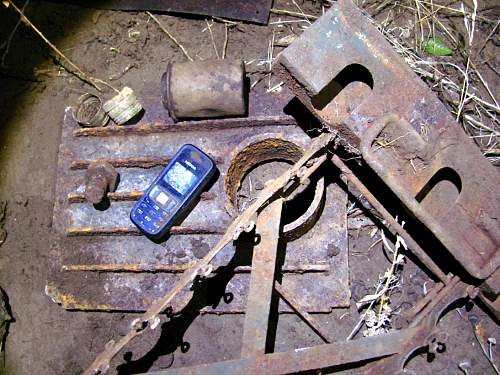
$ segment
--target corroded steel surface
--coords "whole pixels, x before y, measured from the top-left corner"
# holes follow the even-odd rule
[[[80,128],[66,112],[59,155],[56,200],[53,223],[58,239],[52,250],[53,269],[46,290],[49,296],[66,309],[119,311],[144,311],[152,301],[166,293],[176,283],[182,272],[199,259],[216,243],[233,217],[225,209],[228,198],[223,181],[238,145],[259,134],[268,134],[296,144],[298,149],[303,149],[311,142],[292,117],[284,115],[282,109],[292,96],[285,90],[280,94],[269,95],[257,90],[249,98],[249,118],[182,122],[175,125],[161,104],[158,87],[153,86],[138,95],[146,114],[137,125],[99,127],[90,129]],[[347,251],[346,194],[332,181],[324,184],[324,197],[308,217],[318,216],[316,224],[300,237],[288,243],[285,261],[282,267],[283,279],[289,289],[294,291],[309,312],[328,312],[334,307],[349,305]],[[164,243],[156,244],[143,237],[128,219],[129,211],[142,192],[183,143],[192,143],[200,147],[214,158],[221,175],[208,191],[203,193],[199,203],[183,223],[172,229],[172,234]],[[215,295],[222,289],[225,297],[217,295],[208,298],[202,312],[215,313],[244,313],[250,277],[250,256],[247,250],[237,251],[237,256],[232,260],[236,248],[232,245],[224,248],[214,261],[214,268],[230,265],[220,269],[213,288]],[[110,205],[105,211],[98,211],[84,199],[85,169],[95,160],[109,162],[120,174],[120,182],[115,192],[108,194]],[[328,255],[327,246],[332,242],[342,251],[334,257]],[[293,311],[282,301],[279,308],[283,312]],[[174,310],[185,296],[182,292],[174,302]],[[307,243],[312,240],[319,245],[310,250]]]
[[[372,24],[350,0],[342,0],[334,3],[329,11],[310,27],[289,47],[279,57],[279,67],[286,83],[319,120],[339,133],[351,150],[362,153],[366,161],[419,220],[430,229],[433,234],[474,278],[485,279],[500,266],[499,238],[500,224],[499,173],[480,153],[436,96],[421,79],[417,77]]]
[[[269,320],[271,312],[272,298],[274,287],[274,282],[280,241],[281,221],[283,202],[283,198],[278,198],[263,209],[257,218],[256,226],[255,230],[258,237],[258,242],[254,247],[252,261],[252,268],[249,291],[246,306],[245,317],[243,329],[242,346],[241,353],[242,357],[251,357],[265,353]]]

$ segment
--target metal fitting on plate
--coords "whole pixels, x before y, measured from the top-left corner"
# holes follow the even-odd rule
[[[85,199],[95,205],[97,205],[104,201],[108,192],[115,192],[118,183],[119,175],[115,168],[110,163],[106,162],[95,161],[90,164],[86,172],[85,179]]]
[[[103,108],[115,122],[119,125],[125,124],[126,122],[130,120],[141,112],[142,108],[141,104],[139,103],[135,94],[133,90],[129,87],[124,87],[118,94],[109,100],[104,103]]]
[[[248,88],[246,82],[244,61],[218,61],[203,61],[175,63],[170,62],[161,80],[161,94],[164,107],[169,111],[171,117],[176,121],[183,118],[209,118],[245,116],[247,112],[248,94]]]
[[[103,105],[101,99],[97,96],[93,94],[89,93],[85,93],[79,97],[76,105],[73,109],[72,114],[73,118],[80,126],[85,127],[98,127],[105,126],[110,118],[104,110]]]

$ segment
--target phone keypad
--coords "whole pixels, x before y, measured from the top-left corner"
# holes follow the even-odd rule
[[[165,208],[168,212],[161,208],[153,202],[146,197],[133,212],[133,216],[141,225],[145,230],[153,234],[159,233],[164,226],[170,218],[171,215],[168,215],[174,210],[177,205],[176,201],[172,200]]]

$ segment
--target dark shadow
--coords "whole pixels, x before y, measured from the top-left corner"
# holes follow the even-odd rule
[[[288,115],[293,117],[297,123],[302,129],[305,133],[312,137],[320,135],[321,133],[322,124],[296,96],[287,103],[283,109],[283,112]]]
[[[125,126],[134,125],[138,123],[143,117],[145,113],[145,112],[144,108],[140,108],[142,109],[134,116],[126,122],[119,126]]]
[[[183,352],[187,352],[190,348],[190,344],[184,340],[183,336],[194,320],[201,314],[201,310],[208,306],[215,308],[221,304],[227,304],[231,303],[234,297],[231,293],[226,292],[227,283],[234,277],[236,267],[251,264],[252,251],[254,244],[254,233],[245,234],[242,239],[235,243],[236,247],[235,254],[229,263],[225,266],[221,266],[214,271],[214,275],[204,279],[197,279],[193,284],[193,297],[185,307],[177,314],[171,315],[169,320],[161,325],[161,334],[159,339],[152,349],[143,356],[133,361],[132,358],[133,354],[129,352],[125,353],[124,358],[126,362],[117,366],[118,375],[143,373],[148,371],[158,358],[173,353],[179,348]]]
[[[361,82],[367,84],[372,90],[374,84],[372,75],[367,68],[359,64],[352,64],[347,66],[317,94],[311,98],[311,103],[315,109],[320,110],[324,109],[341,91],[351,83],[356,82]]]
[[[5,341],[8,335],[10,323],[16,322],[13,317],[8,295],[1,287],[0,289],[0,320],[2,321],[4,330],[3,337],[0,337],[0,347],[5,348]],[[1,374],[1,369],[0,372]]]
[[[107,210],[110,206],[111,204],[109,199],[106,195],[99,203],[95,204],[93,204],[94,209],[98,210],[99,211],[103,211]]]

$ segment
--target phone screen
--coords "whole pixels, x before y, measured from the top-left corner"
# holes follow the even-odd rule
[[[196,182],[196,175],[179,162],[175,162],[175,163],[170,169],[164,177],[164,181],[168,184],[180,194],[185,195]]]

